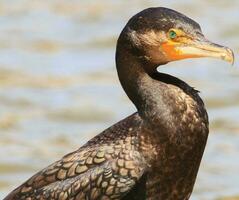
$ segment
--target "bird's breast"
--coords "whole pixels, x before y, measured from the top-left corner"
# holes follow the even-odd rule
[[[191,194],[206,143],[208,134],[208,123],[207,114],[204,105],[199,96],[193,97],[187,94],[180,89],[176,88],[171,94],[167,94],[167,98],[165,101],[164,107],[168,108],[164,116],[160,111],[160,116],[153,121],[153,125],[148,123],[143,124],[139,138],[140,144],[140,149],[145,158],[149,166],[147,184],[147,193],[148,199],[184,199]]]

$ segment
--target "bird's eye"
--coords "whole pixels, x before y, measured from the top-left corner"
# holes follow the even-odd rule
[[[175,39],[177,37],[177,33],[175,31],[171,30],[170,29],[169,34],[170,39]]]

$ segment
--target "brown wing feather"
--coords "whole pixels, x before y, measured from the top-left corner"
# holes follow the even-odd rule
[[[137,150],[137,138],[138,126],[132,128],[132,120],[137,126],[139,122],[137,114],[136,114],[118,123],[100,134],[78,150],[65,156],[60,160],[39,172],[10,194],[5,200],[16,199],[21,200],[25,199],[29,200],[38,199],[42,200],[47,199],[83,199],[91,200],[98,199],[120,199],[128,193],[133,188],[144,172],[145,167],[143,158],[142,157]],[[131,123],[128,123],[130,119]]]

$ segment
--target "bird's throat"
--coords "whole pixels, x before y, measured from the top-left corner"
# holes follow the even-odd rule
[[[118,42],[116,54],[116,63],[119,79],[124,90],[129,98],[135,105],[140,116],[146,120],[150,122],[150,120],[157,125],[164,124],[164,116],[169,114],[170,111],[166,105],[164,99],[164,95],[167,90],[167,84],[158,80],[154,79],[152,76],[156,68],[155,66],[152,66],[148,63],[143,61],[141,57],[125,46],[125,42]],[[148,70],[151,68],[153,70]]]

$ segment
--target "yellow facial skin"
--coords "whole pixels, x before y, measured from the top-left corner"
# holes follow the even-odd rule
[[[179,29],[170,29],[167,35],[167,39],[161,45],[161,47],[165,55],[169,61],[174,61],[189,58],[209,57],[218,58],[224,60],[232,64],[234,63],[234,56],[232,50],[226,47],[225,47],[212,43],[204,38],[203,36],[200,36],[200,38],[194,38],[191,36],[189,36],[181,30]],[[176,33],[176,37],[174,38],[170,38],[170,31],[172,31]]]

